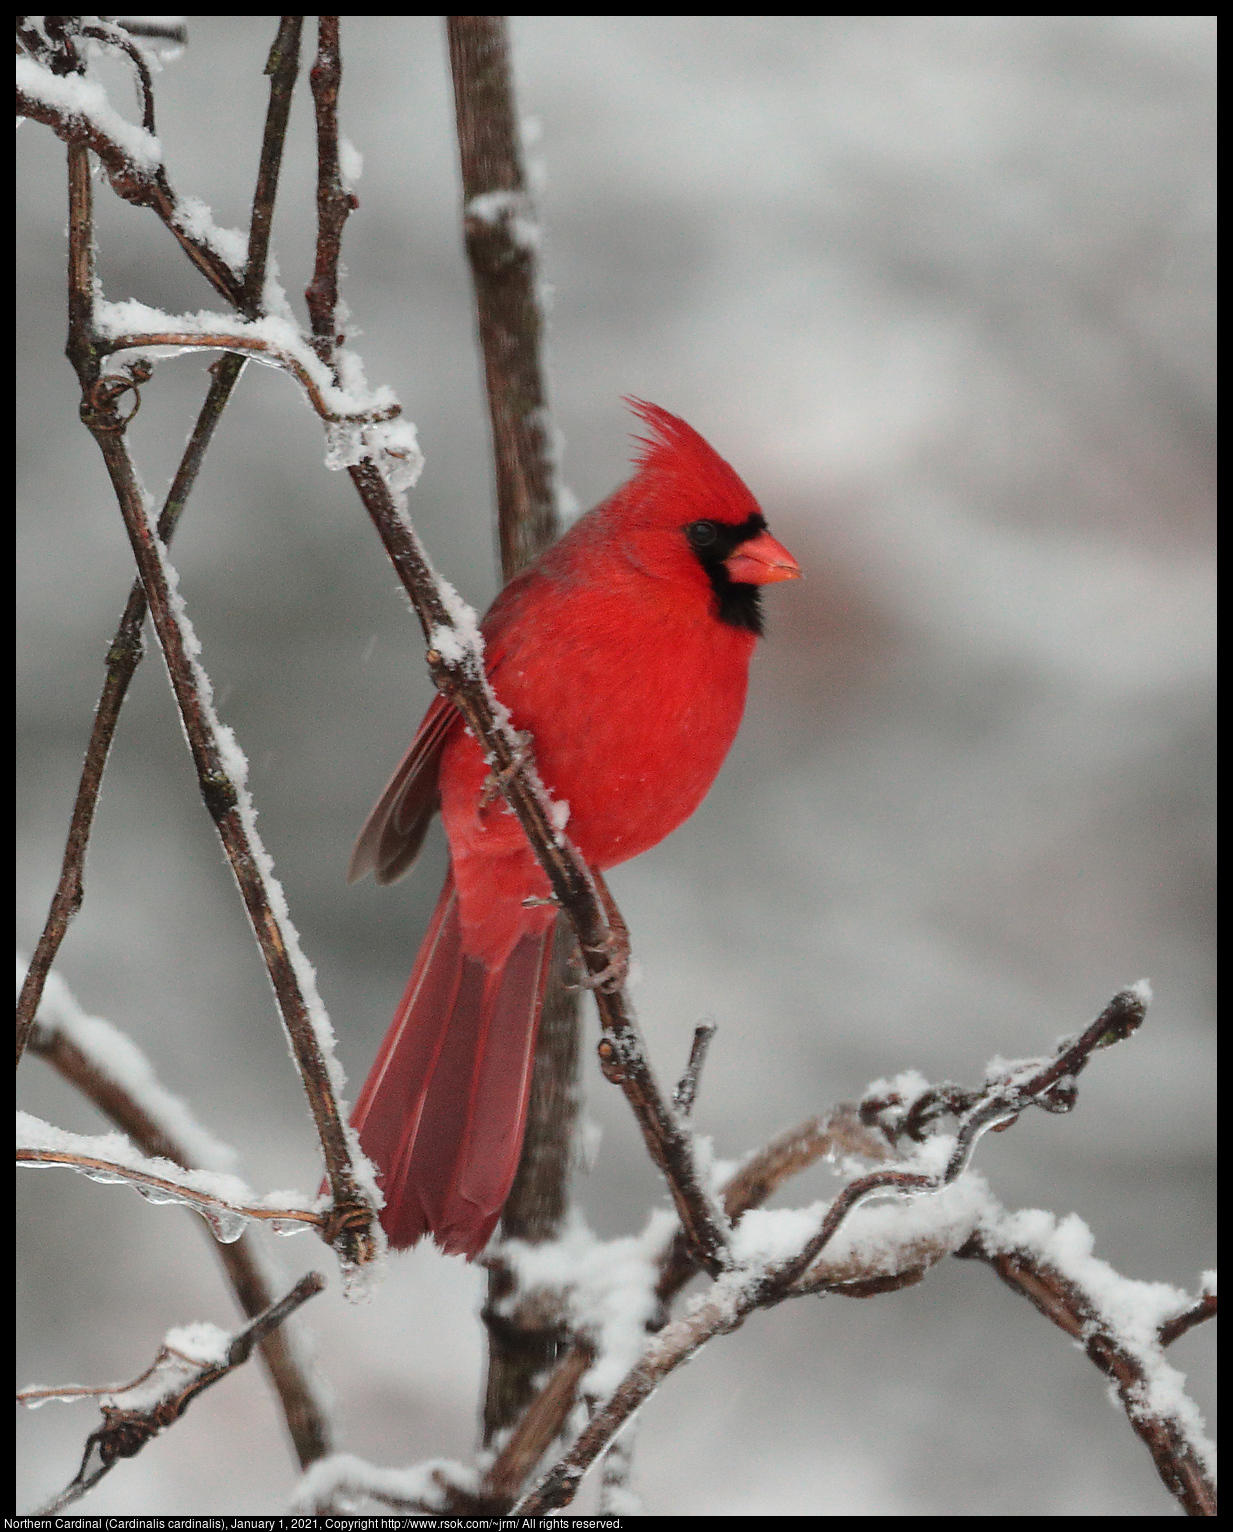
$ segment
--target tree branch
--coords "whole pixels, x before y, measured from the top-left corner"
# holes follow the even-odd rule
[[[101,1480],[120,1459],[134,1456],[151,1440],[180,1418],[193,1399],[248,1360],[254,1347],[313,1295],[325,1289],[324,1277],[313,1271],[300,1280],[289,1293],[228,1339],[229,1343],[222,1355],[194,1355],[165,1342],[151,1367],[129,1384],[96,1388],[26,1389],[17,1395],[19,1402],[36,1405],[46,1400],[102,1395],[103,1425],[89,1436],[77,1475],[64,1490],[38,1512],[42,1517],[57,1513],[83,1496]],[[136,1391],[144,1383],[139,1402],[127,1408],[110,1401]]]
[[[284,913],[285,903],[269,872],[269,859],[260,843],[242,781],[243,763],[229,735],[225,739],[212,705],[210,684],[195,657],[195,643],[174,587],[175,577],[148,511],[124,439],[125,422],[116,411],[117,400],[149,376],[149,364],[133,364],[125,374],[102,376],[94,321],[91,191],[85,145],[70,142],[70,331],[67,352],[78,373],[82,391],[82,418],[99,446],[127,528],[206,803],[224,845],[275,991],[322,1143],[335,1206],[322,1235],[335,1246],[347,1274],[371,1262],[380,1246],[371,1193],[363,1190],[342,1123],[321,1038],[328,1036],[328,1022],[316,996],[314,979]]]
[[[1095,1366],[1112,1381],[1132,1428],[1148,1449],[1162,1482],[1188,1515],[1217,1515],[1217,1499],[1211,1450],[1202,1433],[1202,1419],[1188,1397],[1170,1381],[1159,1387],[1167,1324],[1153,1342],[1134,1344],[1124,1328],[1112,1321],[1097,1292],[1089,1290],[1030,1245],[1018,1245],[996,1224],[981,1227],[955,1255],[968,1259],[979,1259],[992,1266],[1004,1283],[1032,1303],[1048,1319],[1079,1343]],[[1207,1306],[1202,1299],[1188,1313]]]
[[[84,898],[84,864],[102,778],[129,684],[144,655],[142,631],[147,611],[144,589],[137,578],[106,656],[107,675],[96,711],[74,806],[60,875],[47,918],[23,983],[16,1014],[16,1059],[19,1064],[47,978],[65,935]],[[283,154],[291,94],[298,66],[299,18],[284,18],[267,64],[271,88],[258,180],[254,195],[242,305],[244,313],[255,314],[264,284],[270,226]],[[158,537],[169,546],[209,445],[245,362],[233,352],[214,363],[211,384],[158,519]],[[81,270],[70,284],[70,302],[79,306],[87,274]],[[88,311],[76,314],[76,324],[83,331],[89,320]],[[83,251],[87,231],[83,231],[72,248]]]

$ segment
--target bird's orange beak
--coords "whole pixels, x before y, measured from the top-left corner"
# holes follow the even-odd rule
[[[734,583],[765,584],[793,579],[801,577],[801,569],[790,553],[765,530],[753,538],[741,544],[723,563]]]

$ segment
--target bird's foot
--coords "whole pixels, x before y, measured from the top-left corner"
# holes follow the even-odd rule
[[[605,967],[596,974],[585,970],[580,980],[580,987],[614,993],[622,988],[627,978],[631,959],[631,946],[628,928],[601,874],[592,868],[592,877],[603,904],[609,927],[607,935],[595,946],[588,950],[607,959]]]
[[[622,939],[610,933],[604,942],[588,950],[606,956],[608,960],[604,968],[597,973],[585,971],[581,974],[576,987],[611,993],[617,992],[623,987],[628,974],[631,958],[630,947],[627,939]]]
[[[478,805],[481,812],[492,803],[517,772],[525,765],[535,763],[532,747],[532,736],[528,733],[515,731],[516,743],[512,759],[507,766],[489,772],[480,789]]]

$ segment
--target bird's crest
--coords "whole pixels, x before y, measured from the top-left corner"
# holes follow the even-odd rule
[[[750,516],[761,513],[758,503],[734,469],[686,422],[653,403],[627,396],[624,401],[647,425],[652,435],[634,437],[640,446],[637,458],[640,479],[654,482],[668,491],[674,503],[683,507],[682,520],[704,516],[734,524],[744,523]]]

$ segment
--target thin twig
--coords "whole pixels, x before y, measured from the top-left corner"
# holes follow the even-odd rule
[[[318,227],[313,278],[305,293],[314,345],[320,359],[331,366],[345,339],[338,324],[339,266],[342,235],[348,215],[358,207],[358,200],[342,184],[338,127],[338,100],[342,71],[338,16],[319,17],[317,56],[309,75],[317,128],[317,199]]]
[[[233,1335],[224,1360],[212,1363],[195,1362],[168,1346],[162,1346],[153,1366],[129,1384],[96,1389],[26,1390],[24,1402],[38,1403],[41,1399],[81,1393],[120,1397],[161,1370],[168,1374],[165,1391],[151,1404],[131,1410],[109,1402],[100,1405],[105,1423],[88,1437],[79,1471],[69,1485],[37,1514],[45,1516],[59,1512],[91,1490],[120,1459],[135,1456],[147,1443],[181,1417],[193,1399],[248,1360],[254,1347],[301,1305],[325,1287],[325,1278],[313,1271],[300,1280],[290,1292]]]
[[[30,1033],[46,980],[67,930],[83,901],[85,859],[104,770],[129,684],[144,655],[142,632],[148,607],[140,578],[136,579],[107,654],[105,683],[95,714],[74,806],[60,875],[47,918],[23,983],[16,1014],[16,1056],[18,1064]],[[267,65],[272,82],[259,173],[253,201],[249,251],[242,302],[245,314],[255,314],[264,283],[270,227],[286,135],[290,98],[298,66],[299,17],[283,19]],[[212,437],[244,365],[243,358],[233,351],[217,361],[211,369],[211,383],[158,519],[158,537],[169,546]],[[78,272],[70,285],[70,302],[79,307],[86,273]],[[88,324],[88,311],[75,318],[79,331]]]
[[[66,1149],[54,1149],[17,1145],[15,1152],[16,1164],[62,1166],[96,1178],[102,1177],[166,1195],[168,1199],[190,1205],[219,1231],[218,1237],[225,1242],[226,1216],[255,1221],[300,1223],[321,1230],[331,1221],[329,1215],[300,1208],[274,1208],[237,1202],[216,1194],[199,1190],[173,1178],[111,1160]]]
[[[673,1102],[678,1111],[686,1118],[691,1114],[697,1091],[701,1073],[710,1044],[717,1030],[717,1024],[712,1021],[704,1021],[696,1026],[687,1067],[674,1091]]]
[[[153,137],[156,133],[153,86],[149,66],[140,47],[133,42],[124,29],[100,19],[100,23],[84,23],[79,26],[81,34],[100,42],[107,46],[118,48],[129,58],[137,75],[143,129]]]
[[[942,1175],[934,1176],[894,1169],[876,1171],[849,1184],[833,1202],[816,1234],[798,1255],[777,1270],[769,1280],[785,1295],[828,1243],[852,1209],[868,1197],[884,1190],[929,1191],[954,1182],[966,1167],[980,1137],[990,1128],[1009,1127],[1023,1110],[1032,1105],[1054,1113],[1070,1111],[1076,1101],[1076,1077],[1085,1068],[1093,1052],[1130,1037],[1143,1022],[1150,994],[1143,983],[1118,992],[1094,1021],[1079,1036],[1060,1045],[1049,1059],[1028,1061],[963,1097],[954,1149]],[[882,1124],[889,1134],[893,1127]]]
[[[313,408],[323,422],[330,424],[359,425],[382,422],[396,418],[401,413],[401,406],[395,405],[350,413],[342,413],[331,410],[313,376],[293,353],[262,336],[245,334],[242,329],[212,333],[173,330],[129,333],[108,337],[95,343],[99,355],[109,355],[128,350],[146,350],[155,348],[216,349],[243,354],[258,354],[292,374],[304,390]]]
[[[150,520],[124,437],[125,423],[117,413],[116,399],[149,373],[130,368],[131,380],[101,377],[93,317],[94,292],[91,233],[91,191],[84,145],[70,143],[70,335],[67,349],[82,384],[82,418],[100,448],[127,529],[198,774],[202,794],[227,853],[276,994],[323,1147],[335,1208],[322,1233],[338,1252],[346,1270],[364,1266],[373,1259],[379,1244],[371,1200],[358,1181],[329,1074],[302,986],[312,978],[299,952],[296,935],[275,909],[265,867],[267,860],[253,826],[251,810],[227,767],[208,682],[192,651],[192,641],[173,595],[165,551]]]
[[[1156,1403],[1149,1379],[1150,1358],[1131,1349],[1121,1334],[1108,1323],[1097,1300],[1033,1250],[1014,1246],[993,1230],[980,1229],[956,1254],[963,1258],[983,1260],[993,1268],[1005,1283],[1027,1299],[1048,1319],[1081,1344],[1090,1361],[1114,1383],[1132,1428],[1147,1447],[1162,1481],[1188,1515],[1216,1515],[1217,1509],[1216,1485],[1193,1429],[1171,1391],[1167,1404]]]
[[[1162,1324],[1158,1333],[1159,1342],[1162,1347],[1168,1347],[1191,1329],[1217,1316],[1217,1294],[1213,1292],[1204,1292],[1188,1307]]]

